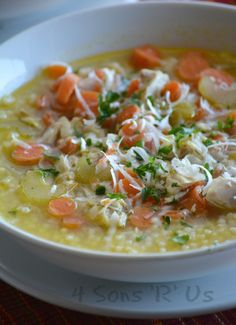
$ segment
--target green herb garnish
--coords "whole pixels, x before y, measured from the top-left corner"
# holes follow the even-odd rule
[[[143,161],[144,160],[142,156],[136,151],[135,150],[133,151],[135,155],[137,160],[139,161]]]
[[[136,242],[140,242],[144,240],[146,238],[145,234],[141,234],[141,235],[136,236],[135,240]]]
[[[160,202],[160,198],[163,196],[164,196],[165,193],[159,189],[158,189],[151,187],[146,187],[142,189],[141,193],[142,201],[146,201],[149,197],[153,198],[158,204]]]
[[[95,191],[96,195],[104,195],[106,193],[106,189],[105,186],[101,185],[99,185],[97,186]]]
[[[92,144],[92,140],[93,139],[90,138],[86,139],[86,142],[87,146],[91,146]]]
[[[59,175],[59,171],[54,168],[42,169],[41,167],[39,170],[42,174],[43,177],[50,177],[50,176],[54,178],[55,178]]]
[[[175,140],[177,145],[179,145],[180,140],[181,140],[187,136],[191,135],[193,132],[193,128],[187,128],[183,126],[180,126],[172,128],[169,132],[170,135],[175,135]]]
[[[177,233],[172,237],[172,241],[177,244],[182,245],[186,244],[189,240],[190,238],[188,234],[177,234]]]
[[[189,224],[182,220],[181,219],[180,223],[182,226],[192,228],[192,225]]]
[[[207,139],[203,141],[203,144],[207,147],[213,144],[212,140],[211,139]]]
[[[108,193],[107,196],[108,198],[113,199],[117,199],[118,200],[123,199],[127,197],[127,195],[122,193]]]
[[[119,94],[115,92],[109,91],[106,95],[104,99],[101,94],[99,97],[99,112],[98,121],[102,121],[106,119],[117,112],[119,109],[119,107],[112,107],[112,105],[111,104],[115,102],[120,98],[120,94]]]
[[[171,223],[171,218],[168,216],[163,216],[163,220],[162,223],[165,230],[167,230],[169,227]]]
[[[141,178],[145,177],[146,173],[149,172],[154,178],[156,175],[158,170],[163,170],[161,171],[167,172],[163,167],[161,163],[155,161],[155,157],[151,157],[149,160],[149,163],[142,165],[140,165],[136,168],[134,170],[138,175]]]

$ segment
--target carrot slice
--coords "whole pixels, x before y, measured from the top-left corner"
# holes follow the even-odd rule
[[[127,193],[128,197],[132,197],[139,193],[140,191],[139,189],[135,188],[130,180],[125,177],[122,173],[118,171],[116,175],[118,182],[115,187],[114,190],[116,193],[123,192]],[[138,179],[136,174],[131,169],[127,169],[126,171],[132,178],[135,183],[141,186],[142,186],[142,181],[139,179]]]
[[[34,165],[38,164],[38,163],[43,156],[44,149],[42,148],[44,147],[34,144],[26,148],[22,146],[17,146],[14,150],[11,155],[15,163],[22,165]]]
[[[135,92],[139,90],[140,86],[140,81],[138,79],[134,79],[130,82],[127,92],[128,97],[131,97]]]
[[[236,111],[231,112],[229,113],[229,117],[235,120],[236,122]]]
[[[157,67],[160,63],[160,54],[159,50],[154,47],[150,45],[143,45],[143,46],[135,48],[133,51],[133,54],[131,58],[131,63],[134,67],[138,69],[147,68],[153,68]]]
[[[161,93],[163,95],[164,95],[168,92],[170,92],[170,101],[172,102],[176,101],[180,98],[181,94],[181,89],[180,84],[176,81],[171,81],[166,84]]]
[[[209,68],[204,70],[200,73],[200,77],[202,77],[206,76],[214,78],[215,83],[219,85],[224,84],[228,85],[226,86],[231,86],[234,81],[233,77],[229,74],[226,72],[222,70],[211,68]]]
[[[136,105],[130,105],[126,107],[119,113],[118,114],[116,118],[116,120],[118,123],[122,123],[124,121],[128,119],[130,119],[134,117],[134,115],[137,115],[140,111],[139,107]]]
[[[62,145],[61,147],[60,145],[60,150],[65,154],[69,154],[67,155],[73,154],[77,151],[78,147],[78,144],[74,143],[71,138],[68,138]]]
[[[137,207],[134,209],[134,213],[130,216],[129,220],[132,225],[141,229],[149,228],[151,225],[151,219],[154,213],[154,212],[150,207],[146,207],[142,206],[144,207]]]
[[[137,124],[132,122],[128,122],[123,125],[121,129],[121,134],[123,137],[123,139],[121,145],[124,147],[130,147],[135,146],[138,142],[142,141],[144,136],[144,132],[139,130],[141,129],[141,127],[140,123]]]
[[[62,225],[67,228],[70,229],[77,229],[81,228],[81,227],[84,223],[84,221],[77,217],[71,216],[67,217],[64,217],[62,220]]]
[[[72,215],[75,211],[76,209],[76,205],[75,201],[69,198],[65,197],[59,197],[61,198],[57,198],[50,201],[48,205],[48,213],[56,217],[64,217]]]
[[[105,80],[105,73],[100,69],[96,69],[95,72],[96,76],[103,81]]]
[[[42,120],[45,126],[48,127],[53,124],[54,120],[51,112],[47,112],[42,116]]]
[[[53,65],[47,66],[44,70],[45,74],[50,78],[52,79],[56,79],[60,77],[66,73],[67,69],[67,67],[63,65],[55,64]]]
[[[196,213],[197,214],[206,211],[207,207],[207,202],[205,198],[200,194],[201,185],[194,186],[193,184],[194,187],[190,189],[181,202],[181,206],[189,210],[193,210],[192,212]]]
[[[59,81],[55,88],[56,88],[56,99],[58,103],[63,105],[67,104],[74,91],[76,85],[79,81],[79,77],[76,75],[71,73],[66,75],[61,79]]]
[[[99,92],[95,91],[80,91],[81,95],[86,103],[90,109],[95,115],[96,117],[98,114],[98,102]],[[79,116],[81,112],[86,113],[86,112],[82,103],[78,100],[77,106],[78,108],[78,114]]]
[[[189,52],[187,52],[181,57],[178,64],[177,71],[179,75],[184,81],[189,82],[196,82],[199,80],[200,74],[205,69],[209,68],[209,64],[207,60],[201,52],[193,51]]]

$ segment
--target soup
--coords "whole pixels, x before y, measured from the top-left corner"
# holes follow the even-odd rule
[[[37,236],[63,244],[95,250],[129,253],[165,252],[195,249],[215,245],[228,240],[236,239],[236,72],[236,57],[228,53],[199,50],[171,49],[160,49],[150,44],[130,50],[100,55],[69,64],[59,62],[48,65],[31,81],[0,101],[0,135],[1,141],[0,172],[0,213],[8,222]]]

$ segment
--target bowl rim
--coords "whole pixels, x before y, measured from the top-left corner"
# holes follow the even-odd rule
[[[197,249],[187,250],[173,251],[162,253],[153,252],[151,253],[123,253],[90,249],[58,243],[33,234],[22,229],[6,221],[4,217],[0,216],[0,229],[5,231],[16,238],[32,244],[35,246],[40,246],[44,248],[50,248],[50,249],[60,253],[65,252],[74,255],[79,255],[89,257],[95,257],[140,260],[147,259],[164,260],[186,258],[205,255],[236,248],[236,240],[227,240],[221,243],[217,243],[216,245],[206,246]],[[23,31],[17,34],[0,44],[0,48],[15,40],[20,36],[54,23],[58,21],[67,19],[69,17],[80,16],[86,14],[108,10],[125,7],[149,6],[157,7],[159,6],[170,7],[174,5],[180,7],[188,7],[192,8],[196,7],[201,8],[213,8],[219,10],[223,10],[227,12],[236,12],[236,6],[229,4],[220,3],[205,1],[203,2],[198,0],[180,2],[176,0],[160,0],[158,1],[151,0],[143,2],[134,2],[100,6],[101,7],[80,10],[55,17],[30,27]]]

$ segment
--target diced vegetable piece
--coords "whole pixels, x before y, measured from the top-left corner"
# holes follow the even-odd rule
[[[128,89],[127,94],[129,97],[133,95],[135,92],[139,90],[140,86],[140,81],[137,79],[133,79],[130,83]]]
[[[143,45],[145,46],[138,47],[134,49],[133,54],[131,60],[132,65],[136,68],[138,69],[147,68],[153,68],[157,67],[160,63],[160,53],[158,49],[150,45]]]
[[[86,183],[85,184],[93,182],[96,178],[95,170],[95,166],[91,163],[90,159],[85,157],[81,157],[79,160],[78,165],[76,176],[77,180],[82,183]]]
[[[52,182],[50,178],[43,177],[43,173],[42,173],[38,170],[34,170],[32,171],[28,171],[24,177],[21,183],[22,188],[24,193],[27,198],[36,202],[42,202],[47,201],[53,196],[52,189]]]
[[[122,123],[124,121],[128,119],[130,119],[132,118],[140,112],[140,110],[138,106],[136,105],[130,105],[124,108],[123,109],[120,113],[118,113],[116,120],[118,123]]]
[[[61,198],[57,198],[50,201],[48,205],[48,213],[56,217],[64,217],[72,215],[75,211],[77,207],[75,201],[70,198],[66,197],[59,197]]]
[[[173,102],[178,100],[181,96],[181,89],[180,84],[176,81],[171,81],[166,84],[161,93],[163,95],[165,95],[168,91],[170,94],[170,101]]]
[[[38,164],[38,163],[43,156],[43,154],[44,150],[42,146],[34,144],[30,145],[27,145],[27,147],[19,146],[17,146],[14,150],[11,155],[15,163],[22,165],[28,165],[26,166],[34,165]]]
[[[200,79],[198,86],[199,91],[201,95],[212,103],[221,107],[231,108],[235,108],[236,106],[236,89],[235,87],[225,88],[221,87],[214,82],[210,77],[204,77]]]
[[[200,214],[203,212],[205,212],[207,208],[207,202],[205,198],[205,197],[202,196],[201,191],[201,186],[198,185],[190,189],[184,198],[181,202],[181,206],[193,212],[193,213]]]
[[[68,68],[64,65],[56,64],[48,66],[44,69],[44,72],[49,78],[56,79],[60,77],[66,73],[67,69]]]
[[[201,52],[196,51],[192,51],[190,52],[186,52],[180,59],[177,70],[179,75],[184,81],[189,82],[196,82],[199,80],[200,74],[201,72],[209,67],[209,64],[207,60]]]
[[[61,147],[60,145],[60,150],[65,154],[66,154],[70,155],[75,153],[77,151],[78,147],[78,143],[74,143],[73,140],[74,139],[68,138],[62,145]]]
[[[230,179],[224,178],[220,176],[213,180],[213,181],[207,191],[206,198],[207,201],[212,205],[222,209],[236,210],[236,199],[235,201],[236,193],[236,183],[235,179]]]
[[[226,72],[222,70],[211,68],[207,68],[209,69],[203,70],[200,74],[200,76],[201,78],[207,76],[213,78],[215,83],[218,85],[224,84],[228,86],[231,86],[234,80],[232,76]]]
[[[77,75],[70,73],[71,74],[66,74],[61,80],[60,78],[56,86],[56,99],[58,103],[63,105],[67,104],[75,89],[76,83],[77,85],[79,81],[79,77]]]
[[[83,226],[84,222],[83,220],[82,220],[78,217],[68,216],[70,217],[64,217],[62,220],[62,225],[67,228],[70,229],[79,229]]]
[[[83,99],[88,106],[89,108],[95,115],[96,117],[98,114],[98,104],[99,92],[95,91],[80,91],[81,95],[83,98]],[[81,115],[78,113],[81,111],[85,113],[86,113],[85,109],[84,108],[83,103],[81,103],[78,99],[77,108],[77,115]]]
[[[191,120],[193,118],[195,111],[194,106],[190,103],[186,101],[187,102],[182,102],[178,104],[175,106],[171,115],[170,120],[171,124],[174,125],[187,121]]]
[[[144,207],[136,207],[134,210],[133,214],[130,215],[129,220],[132,225],[141,229],[149,228],[151,225],[151,219],[154,214],[154,211],[149,207],[142,206]]]
[[[124,193],[124,192],[129,196],[127,197],[132,197],[139,193],[140,191],[140,189],[138,187],[142,186],[142,181],[136,177],[138,176],[131,170],[126,170],[126,171],[129,175],[132,178],[130,179],[125,177],[121,172],[117,172],[117,179],[118,181],[115,187],[114,191],[117,193]]]
[[[110,167],[107,167],[100,169],[97,171],[96,172],[96,177],[101,181],[110,181],[112,179],[110,169]]]

